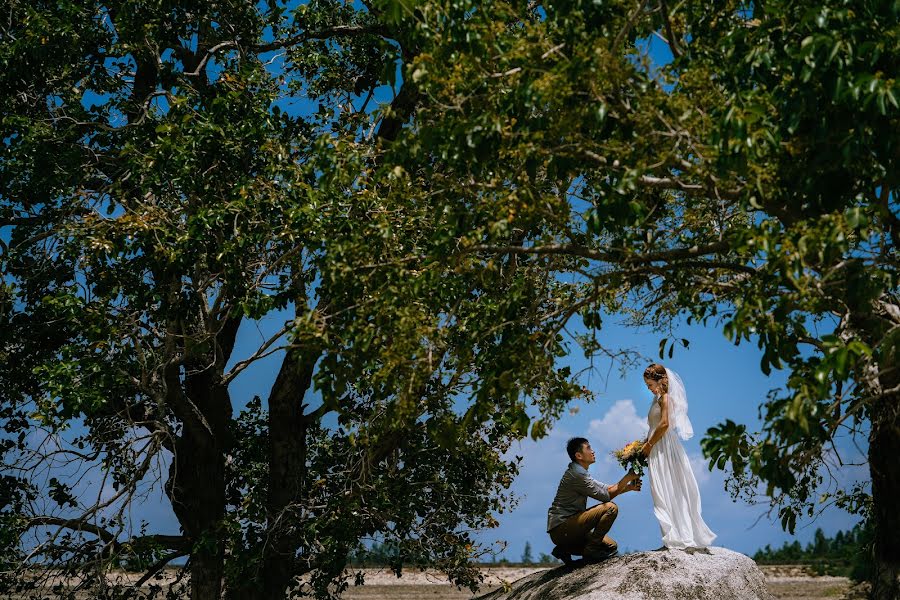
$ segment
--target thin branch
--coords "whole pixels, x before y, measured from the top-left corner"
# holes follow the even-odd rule
[[[740,189],[723,190],[714,185],[706,185],[694,183],[687,183],[676,177],[659,177],[647,175],[643,175],[637,178],[636,183],[645,187],[687,192],[702,192],[712,197],[731,199],[737,199],[740,195]],[[617,159],[611,162],[606,158],[589,150],[582,150],[581,155],[602,166],[610,166],[615,169],[624,169]]]
[[[541,59],[545,59],[551,54],[557,52],[563,48],[567,43],[563,42],[546,51],[545,53],[541,55]],[[566,57],[563,55],[564,59]]]
[[[45,516],[35,516],[30,519],[26,525],[26,529],[42,526],[56,526],[73,530],[74,531],[84,531],[95,535],[106,543],[114,543],[116,538],[114,534],[109,531],[87,521],[83,518],[68,519],[59,517]]]
[[[44,526],[54,526],[78,532],[91,533],[115,550],[120,550],[126,545],[133,547],[138,547],[151,544],[157,545],[189,554],[190,548],[189,539],[180,535],[154,534],[131,539],[124,542],[119,541],[114,533],[95,524],[88,522],[86,517],[72,518],[65,518],[46,515],[30,517],[26,525],[27,529]]]
[[[608,262],[634,264],[643,264],[661,261],[670,261],[720,253],[729,250],[728,242],[720,241],[708,245],[674,249],[641,255],[628,256],[623,252],[605,252],[574,244],[550,244],[538,246],[520,246],[508,245],[504,246],[476,245],[462,250],[461,254],[479,252],[542,255],[554,255],[575,256]],[[731,269],[741,266],[725,263],[710,266],[719,266],[727,264]]]
[[[489,76],[493,78],[497,78],[511,75],[522,71],[522,67],[516,67],[504,72],[494,72]]]
[[[614,40],[611,48],[614,52],[618,50],[628,33],[633,27],[644,8],[647,0],[640,0],[634,11],[630,14],[626,23]]]
[[[311,39],[326,39],[337,36],[355,36],[371,34],[387,37],[388,33],[385,27],[379,24],[366,26],[356,25],[338,25],[330,28],[317,31],[306,31],[290,37],[265,44],[253,44],[249,49],[258,53],[262,53],[290,47]],[[200,75],[210,58],[223,49],[240,47],[240,40],[228,40],[217,44],[208,50],[193,71],[184,73],[185,75],[194,77]]]
[[[668,10],[667,5],[665,0],[660,0],[661,9],[665,25],[668,44],[672,53],[675,58],[679,58],[682,54],[677,41],[672,31],[671,25],[671,21]]]
[[[882,180],[880,187],[880,191],[879,202],[883,216],[888,226],[888,230],[895,246],[900,246],[900,218],[891,211],[890,206],[890,189],[886,180]]]
[[[122,543],[121,545],[126,544],[133,547],[138,547],[146,545],[155,545],[182,552],[186,554],[190,553],[191,546],[189,538],[181,535],[157,534],[142,536]]]
[[[72,121],[75,126],[79,127],[94,128],[110,132],[116,132],[139,126],[144,122],[148,115],[150,110],[150,105],[155,97],[163,96],[171,101],[175,98],[168,90],[157,90],[152,92],[147,96],[142,104],[142,108],[140,116],[137,120],[128,122],[129,123],[116,127],[104,123],[92,121],[80,121],[66,114],[51,114],[50,117],[54,122],[61,121]]]
[[[322,30],[310,32],[304,32],[283,40],[272,42],[268,44],[256,45],[251,48],[257,52],[266,52],[278,49],[289,47],[310,39],[326,39],[336,36],[346,36],[377,35],[383,37],[389,37],[389,31],[381,24],[376,24],[372,25],[338,25]]]
[[[278,351],[291,347],[290,345],[284,346],[280,346],[270,351],[268,351],[271,346],[280,339],[289,331],[291,325],[287,324],[268,340],[251,356],[241,361],[237,362],[227,374],[225,374],[222,380],[225,385],[229,383],[248,366],[252,363],[268,356]]]
[[[806,344],[811,345],[822,351],[826,350],[821,341],[815,338],[807,337],[801,337],[797,339],[797,343],[802,343]]]
[[[171,552],[149,567],[147,571],[134,585],[135,588],[139,588],[162,569],[170,562],[175,559],[184,556],[189,555],[190,551],[186,549],[182,549]]]
[[[330,412],[331,412],[337,409],[332,405],[323,403],[311,412],[303,414],[301,418],[305,423],[312,423],[316,422]]]

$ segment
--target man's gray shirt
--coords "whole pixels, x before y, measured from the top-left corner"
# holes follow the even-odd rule
[[[572,516],[586,510],[588,496],[605,503],[610,501],[609,486],[591,477],[587,470],[576,462],[571,462],[562,477],[554,500],[548,511],[548,521],[547,528],[548,532]]]

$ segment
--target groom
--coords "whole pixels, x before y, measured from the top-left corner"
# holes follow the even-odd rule
[[[582,555],[585,562],[599,562],[617,553],[617,543],[607,535],[618,513],[618,507],[610,500],[622,493],[641,489],[641,481],[635,473],[626,474],[617,484],[607,485],[596,480],[588,473],[589,466],[595,462],[595,454],[587,439],[578,436],[567,442],[567,452],[572,461],[563,475],[553,502],[549,509],[547,530],[555,546],[551,554],[569,566],[573,565],[572,555]],[[602,502],[586,510],[588,496]]]

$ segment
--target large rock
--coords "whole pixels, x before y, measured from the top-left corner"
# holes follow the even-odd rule
[[[718,546],[703,550],[688,551],[674,550],[662,550],[629,554],[613,558],[601,563],[570,569],[563,567],[536,573],[518,580],[506,591],[502,589],[481,597],[482,600],[749,600],[772,600],[764,576],[753,560],[742,554]]]

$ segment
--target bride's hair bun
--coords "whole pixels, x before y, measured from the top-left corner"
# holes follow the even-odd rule
[[[657,363],[655,363],[646,368],[643,375],[645,379],[661,382],[662,383],[663,391],[668,391],[668,380],[666,370],[664,366]]]

